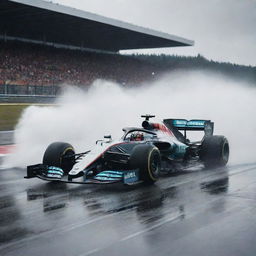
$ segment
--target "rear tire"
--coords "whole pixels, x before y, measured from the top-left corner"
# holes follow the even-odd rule
[[[158,180],[160,172],[161,164],[161,157],[160,152],[157,147],[150,145],[139,145],[134,148],[130,158],[130,164],[131,168],[139,168],[139,173],[141,181],[142,180],[147,184],[152,184],[156,182]]]
[[[43,164],[50,166],[54,166],[59,167],[64,171],[64,174],[68,174],[68,173],[72,168],[75,163],[75,156],[65,159],[65,156],[71,155],[75,155],[75,151],[73,147],[69,143],[59,142],[54,142],[48,146],[44,154],[43,159]]]
[[[210,136],[205,138],[202,143],[200,154],[200,159],[206,167],[219,167],[224,166],[227,164],[229,157],[229,145],[228,141],[224,136],[220,136],[214,135],[215,136]]]

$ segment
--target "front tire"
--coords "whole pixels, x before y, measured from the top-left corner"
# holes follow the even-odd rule
[[[200,159],[206,167],[219,167],[224,166],[227,164],[229,157],[229,144],[227,139],[223,136],[213,135],[215,136],[211,136],[207,137],[203,140],[200,152]]]
[[[161,157],[160,152],[157,147],[150,145],[139,145],[134,148],[130,158],[130,164],[131,168],[139,168],[140,178],[142,180],[147,184],[152,184],[156,182],[158,180],[160,172],[161,164]]]
[[[75,163],[75,156],[71,156],[75,154],[75,151],[73,147],[69,143],[59,142],[54,142],[48,146],[44,154],[43,159],[43,164],[50,166],[55,166],[61,168],[64,172],[64,174],[68,174],[68,173],[72,168]],[[64,157],[69,157],[67,158]]]

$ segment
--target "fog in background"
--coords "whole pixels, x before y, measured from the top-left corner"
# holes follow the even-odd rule
[[[142,120],[140,114],[155,114],[158,119],[169,118],[204,119],[210,119],[215,122],[215,134],[224,135],[230,140],[231,155],[230,164],[255,162],[256,158],[256,121],[255,117],[256,101],[256,88],[212,73],[183,71],[182,73],[177,72],[167,75],[160,80],[142,87],[125,89],[114,83],[98,80],[92,85],[88,91],[83,91],[75,87],[66,87],[61,97],[56,101],[57,106],[41,107],[31,106],[23,112],[15,131],[15,142],[17,146],[15,154],[11,156],[4,165],[24,167],[27,165],[40,163],[47,145],[55,141],[71,142],[78,152],[84,152],[94,146],[97,139],[101,139],[105,134],[111,134],[114,139],[119,139],[122,134],[122,128],[128,126],[140,126]]]
[[[53,2],[70,6],[87,11],[139,25],[157,30],[184,37],[195,41],[195,47],[184,47],[172,48],[161,50],[144,50],[139,52],[148,53],[162,53],[185,55],[194,55],[201,54],[210,59],[221,61],[256,66],[256,0],[156,0],[113,0],[109,1],[103,0],[54,0]]]

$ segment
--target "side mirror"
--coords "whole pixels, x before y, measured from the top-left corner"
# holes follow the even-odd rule
[[[100,141],[102,146],[103,140],[97,140],[96,142],[96,146]]]

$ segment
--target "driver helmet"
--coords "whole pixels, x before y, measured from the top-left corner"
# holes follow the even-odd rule
[[[136,132],[138,133],[134,133],[131,135],[131,139],[129,140],[134,141],[143,141],[144,140],[144,136],[143,133]]]

